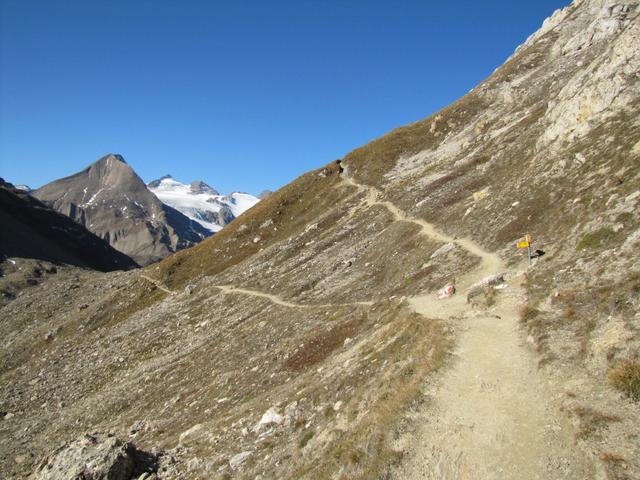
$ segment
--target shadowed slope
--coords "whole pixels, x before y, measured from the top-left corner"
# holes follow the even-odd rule
[[[23,191],[15,189],[10,185],[0,180],[0,222],[3,227],[0,233],[0,253],[9,257],[20,257],[37,259],[106,271],[131,269],[138,266],[134,261],[111,247],[105,242],[69,218],[50,209],[40,202]]]

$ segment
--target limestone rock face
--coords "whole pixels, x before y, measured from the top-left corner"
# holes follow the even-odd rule
[[[547,113],[549,124],[538,144],[540,149],[560,141],[568,143],[588,134],[594,126],[625,111],[638,95],[638,73],[640,69],[640,24],[635,19],[639,11],[636,1],[625,4],[610,4],[606,2],[591,2],[591,7],[580,12],[585,16],[583,29],[563,35],[562,30],[556,44],[562,46],[560,54],[568,59],[575,58],[575,63],[582,68],[573,73],[555,98],[549,102]],[[589,49],[601,54],[591,60],[593,54]],[[588,22],[587,17],[590,12],[592,20]]]
[[[148,190],[144,182],[124,160],[120,155],[108,154],[77,174],[50,183],[34,191],[33,195],[59,212],[69,216],[106,241],[118,250],[128,255],[142,265],[152,263],[178,250],[194,245],[212,233],[173,208],[164,204]]]

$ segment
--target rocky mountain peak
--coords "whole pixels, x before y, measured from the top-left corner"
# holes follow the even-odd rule
[[[190,189],[191,193],[196,194],[204,194],[202,193],[213,195],[219,195],[219,192],[201,180],[197,180],[190,183]]]
[[[109,154],[101,158],[82,171],[68,177],[50,183],[37,190],[33,194],[59,212],[69,216],[100,237],[106,240],[115,248],[130,256],[140,264],[148,264],[180,249],[193,245],[209,235],[210,231],[203,228],[176,210],[160,202],[157,197],[150,192],[144,182],[124,160],[121,155]]]
[[[116,165],[118,164],[113,162],[117,162],[126,165],[127,163],[122,155],[118,154],[108,153],[110,154],[105,155],[95,162],[97,164],[104,163],[110,166]]]
[[[150,188],[158,188],[162,182],[164,180],[169,179],[173,179],[172,175],[168,174],[166,174],[158,179],[151,181],[146,185]]]

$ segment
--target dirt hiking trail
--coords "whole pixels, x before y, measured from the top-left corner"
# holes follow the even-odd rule
[[[248,289],[225,285],[214,285],[214,287],[219,289],[226,294],[241,294],[255,297],[264,298],[270,301],[274,304],[290,308],[321,308],[358,305],[367,306],[373,305],[373,302],[366,301],[366,302],[337,303],[323,304],[302,304],[289,302],[282,299],[276,295],[270,294]]]
[[[366,193],[365,204],[385,206],[397,221],[411,222],[421,227],[422,234],[441,242],[452,242],[480,259],[480,264],[457,281],[458,294],[449,299],[437,301],[431,292],[408,299],[412,308],[425,317],[449,320],[458,332],[456,349],[451,364],[433,384],[425,385],[423,393],[427,401],[410,414],[411,431],[402,433],[395,447],[404,454],[404,460],[392,473],[391,478],[399,480],[427,479],[438,480],[579,479],[595,478],[594,466],[574,444],[574,431],[566,416],[561,413],[556,402],[559,393],[544,381],[518,327],[518,308],[524,301],[524,292],[520,284],[523,278],[516,272],[506,272],[504,264],[497,254],[488,252],[469,238],[452,238],[424,220],[411,217],[390,202],[380,200],[381,193],[373,187],[362,185],[343,175],[344,182]],[[498,291],[495,306],[485,310],[474,310],[466,301],[463,291],[489,275],[504,273],[509,280],[506,289]]]
[[[587,479],[595,476],[592,464],[575,445],[573,427],[555,404],[559,393],[546,383],[537,370],[536,362],[524,343],[517,321],[516,308],[524,300],[517,277],[509,281],[509,287],[500,293],[495,307],[483,312],[469,312],[453,324],[458,331],[457,344],[451,364],[433,384],[422,387],[426,402],[409,419],[416,429],[400,439],[397,447],[408,455],[392,479],[479,479],[487,480],[518,479]]]
[[[276,295],[266,293],[254,290],[227,285],[212,285],[212,287],[219,289],[224,294],[238,294],[267,299],[272,303],[281,306],[289,308],[322,308],[346,306],[371,306],[375,302],[369,301],[365,301],[346,303],[312,304],[304,304],[288,302]],[[177,293],[169,289],[158,280],[140,273],[139,277],[151,283],[157,288],[171,295]]]

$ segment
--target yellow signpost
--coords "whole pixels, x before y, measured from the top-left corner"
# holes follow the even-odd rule
[[[527,248],[528,254],[528,261],[530,266],[531,264],[531,247],[532,239],[531,235],[527,234],[524,238],[516,243],[516,247],[520,249],[523,248]]]

